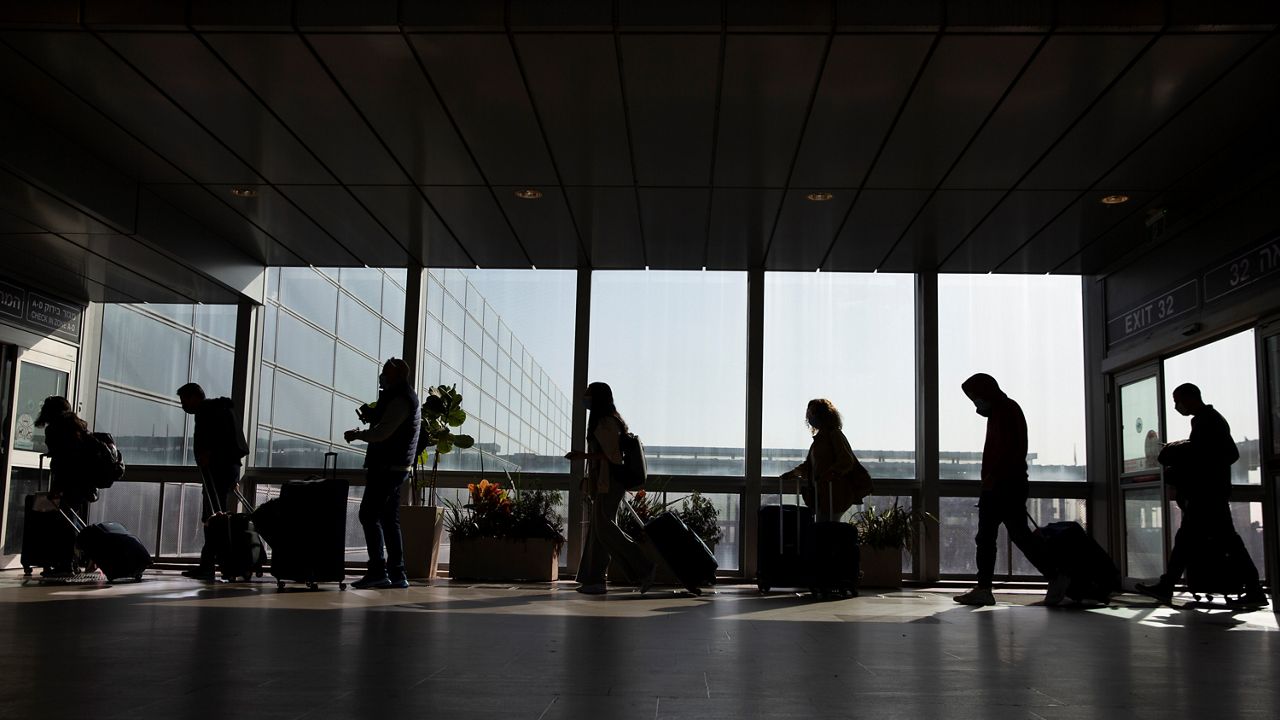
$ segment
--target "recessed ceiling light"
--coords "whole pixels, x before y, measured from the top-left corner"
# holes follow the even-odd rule
[[[543,194],[540,190],[530,188],[518,190],[514,193],[517,198],[531,200],[541,198]]]
[[[1114,194],[1110,195],[1107,195],[1101,198],[1101,203],[1105,205],[1119,205],[1127,202],[1131,199],[1128,195],[1120,194]]]
[[[256,197],[257,193],[256,189],[245,187],[233,187],[231,190],[231,194],[236,197],[243,198],[252,198]]]
[[[829,192],[811,192],[806,195],[806,199],[815,202],[824,202],[833,199],[833,194]]]

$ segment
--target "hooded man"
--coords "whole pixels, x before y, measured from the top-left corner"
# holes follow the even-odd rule
[[[978,372],[962,383],[962,390],[974,404],[977,413],[987,419],[986,437],[982,456],[977,545],[977,586],[955,598],[956,602],[968,605],[991,605],[995,603],[992,591],[999,527],[1004,524],[1012,541],[1051,583],[1044,604],[1055,605],[1063,599],[1069,580],[1066,575],[1057,572],[1045,540],[1031,531],[1027,523],[1028,476],[1026,459],[1028,444],[1028,433],[1025,417],[1019,405],[1005,394],[992,376]]]
[[[193,449],[197,465],[201,471],[204,487],[201,522],[205,522],[216,512],[230,509],[231,495],[239,480],[242,459],[248,454],[248,447],[240,421],[235,412],[233,401],[227,397],[207,398],[202,387],[195,383],[189,383],[176,390],[184,411],[194,416]],[[217,560],[211,547],[207,544],[202,548],[200,564],[197,569],[184,571],[185,576],[208,581],[214,581]]]

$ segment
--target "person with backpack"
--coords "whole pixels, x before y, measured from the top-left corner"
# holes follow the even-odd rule
[[[81,519],[87,519],[88,504],[97,500],[97,486],[94,476],[95,439],[84,420],[78,417],[65,397],[51,396],[45,399],[35,423],[35,427],[44,428],[45,434],[46,453],[50,459],[51,478],[50,497],[63,508],[74,511]]]
[[[1236,602],[1240,606],[1261,606],[1267,603],[1266,593],[1262,590],[1257,569],[1234,525],[1230,511],[1231,467],[1239,458],[1239,452],[1227,421],[1212,405],[1205,404],[1198,386],[1186,382],[1173,390],[1174,408],[1180,415],[1192,417],[1190,435],[1187,440],[1169,444],[1159,453],[1159,462],[1170,467],[1165,472],[1166,482],[1176,493],[1176,502],[1182,510],[1182,521],[1176,533],[1165,573],[1156,584],[1136,583],[1136,590],[1168,604],[1171,600],[1174,587],[1188,569],[1193,553],[1199,552],[1210,543],[1219,543],[1224,551],[1229,572],[1243,585],[1244,593]]]
[[[812,434],[811,446],[804,462],[782,475],[782,479],[797,478],[807,479],[809,485],[801,491],[806,504],[817,511],[817,521],[838,521],[848,509],[865,498],[872,490],[871,477],[855,456],[847,439],[842,430],[842,417],[830,399],[818,398],[807,403],[805,420]]]
[[[239,419],[236,415],[232,400],[225,397],[207,398],[202,387],[195,383],[189,383],[176,390],[184,411],[194,416],[193,447],[196,463],[201,472],[204,487],[201,520],[203,526],[215,512],[225,511],[230,507],[234,491],[239,480],[242,459],[248,455],[248,445]],[[184,576],[207,581],[214,581],[217,561],[213,547],[207,541],[201,549],[200,565],[195,569],[184,571]]]
[[[590,506],[589,523],[577,576],[579,584],[577,591],[586,594],[603,594],[607,593],[606,574],[612,560],[630,580],[638,582],[640,593],[646,593],[655,580],[656,565],[617,524],[617,512],[628,488],[622,475],[624,458],[621,449],[622,437],[629,429],[616,408],[611,387],[601,381],[589,384],[581,400],[589,413],[587,428],[587,452],[571,451],[564,456],[569,460],[586,460],[587,472],[582,491]]]

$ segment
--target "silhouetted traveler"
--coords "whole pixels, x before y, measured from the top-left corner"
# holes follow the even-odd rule
[[[239,480],[242,459],[249,453],[241,424],[235,413],[233,402],[227,397],[207,398],[202,387],[195,383],[189,383],[176,390],[184,411],[194,416],[193,449],[197,465],[201,472],[204,489],[202,496],[202,525],[216,511],[229,511],[234,490]],[[202,548],[199,568],[182,572],[185,576],[214,582],[217,558],[207,542]],[[217,499],[218,508],[212,506],[210,495]]]
[[[647,591],[654,581],[656,567],[635,542],[617,525],[617,512],[626,492],[622,483],[610,480],[611,466],[624,462],[619,440],[628,428],[616,408],[611,388],[606,383],[596,382],[589,385],[581,400],[590,412],[588,421],[587,452],[571,451],[564,456],[568,460],[583,459],[587,461],[587,474],[582,491],[590,504],[589,523],[577,576],[579,583],[577,591],[588,594],[606,594],[606,574],[612,559],[632,582],[638,582],[641,594]]]
[[[97,499],[97,490],[90,473],[86,446],[91,438],[91,433],[86,423],[74,413],[68,401],[62,396],[50,396],[45,399],[35,423],[36,427],[44,428],[46,449],[50,464],[51,478],[49,491],[50,497],[59,507],[72,511],[82,519],[87,521],[89,503]],[[73,568],[56,566],[44,570],[47,575],[69,573]]]
[[[1045,540],[1031,531],[1027,523],[1028,477],[1026,459],[1028,445],[1027,426],[1021,407],[1002,391],[993,377],[979,372],[962,383],[962,389],[975,406],[976,412],[988,419],[981,468],[981,486],[976,541],[977,587],[955,598],[956,602],[969,605],[991,605],[995,603],[992,591],[999,528],[1002,523],[1006,528],[1010,539],[1040,573],[1051,580],[1044,602],[1052,605],[1062,601],[1070,581],[1066,574],[1057,572]]]
[[[401,489],[413,469],[421,421],[418,397],[411,385],[409,367],[402,359],[392,358],[386,362],[379,377],[380,392],[376,404],[362,406],[359,411],[360,419],[370,424],[367,430],[348,430],[343,434],[347,442],[362,440],[368,443],[365,459],[366,485],[359,511],[359,519],[364,530],[369,557],[366,575],[351,585],[359,589],[409,587],[404,564],[403,543],[399,519]]]
[[[1138,591],[1166,602],[1170,601],[1174,587],[1187,569],[1191,554],[1199,550],[1202,543],[1219,542],[1226,553],[1231,572],[1244,583],[1245,593],[1239,603],[1251,605],[1266,605],[1267,598],[1260,585],[1258,572],[1241,538],[1235,529],[1230,512],[1231,465],[1239,459],[1239,452],[1227,421],[1213,406],[1204,404],[1200,390],[1195,384],[1185,383],[1173,391],[1174,407],[1179,414],[1192,417],[1190,435],[1185,443],[1170,444],[1169,448],[1188,460],[1171,463],[1178,479],[1175,488],[1177,502],[1182,510],[1182,521],[1174,539],[1166,572],[1155,585],[1137,584]],[[1168,477],[1171,481],[1175,473],[1170,471]]]
[[[813,399],[806,406],[806,421],[813,437],[810,448],[804,462],[781,476],[785,478],[805,478],[810,484],[801,491],[806,504],[816,509],[816,521],[837,521],[855,503],[861,501],[870,489],[870,477],[863,471],[858,474],[866,480],[865,487],[855,487],[854,474],[862,469],[846,437],[842,431],[842,417],[829,399]]]

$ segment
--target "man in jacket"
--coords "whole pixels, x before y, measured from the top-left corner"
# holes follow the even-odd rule
[[[248,454],[248,447],[240,421],[235,412],[233,402],[227,397],[207,398],[201,386],[195,383],[189,383],[176,390],[184,411],[194,416],[193,449],[197,465],[201,472],[204,486],[201,521],[203,525],[215,512],[230,510],[233,492],[239,480],[242,459]],[[208,581],[215,580],[216,558],[211,547],[206,543],[202,548],[199,568],[183,572],[186,576]]]
[[[343,434],[347,442],[361,440],[368,443],[365,461],[366,485],[359,512],[359,519],[364,529],[369,557],[367,574],[352,585],[356,588],[407,588],[399,514],[401,489],[411,472],[414,464],[421,421],[418,398],[411,385],[409,368],[402,359],[392,358],[386,362],[379,377],[380,392],[376,404],[362,406],[359,412],[360,418],[371,425],[367,430],[348,430]]]
[[[991,605],[995,603],[992,591],[999,527],[1003,524],[1012,540],[1037,570],[1051,580],[1044,604],[1058,604],[1063,598],[1070,578],[1057,572],[1045,540],[1029,529],[1027,522],[1028,477],[1026,459],[1028,445],[1026,420],[1020,406],[1002,391],[993,377],[979,372],[962,383],[962,389],[975,406],[976,412],[988,419],[981,468],[981,489],[976,540],[977,587],[956,597],[954,601],[968,605]]]
[[[1204,404],[1200,388],[1187,382],[1173,391],[1174,407],[1179,414],[1192,417],[1190,436],[1186,442],[1171,444],[1160,459],[1169,463],[1179,479],[1176,485],[1177,501],[1182,510],[1182,519],[1171,550],[1166,572],[1155,585],[1137,584],[1138,591],[1168,603],[1171,599],[1174,587],[1188,567],[1190,553],[1197,551],[1203,543],[1218,542],[1225,552],[1232,573],[1243,581],[1245,592],[1239,603],[1246,605],[1266,605],[1267,598],[1260,585],[1258,572],[1241,538],[1235,529],[1230,512],[1231,465],[1239,459],[1239,452],[1227,421],[1213,406]],[[1175,476],[1174,472],[1166,472],[1167,482]]]

